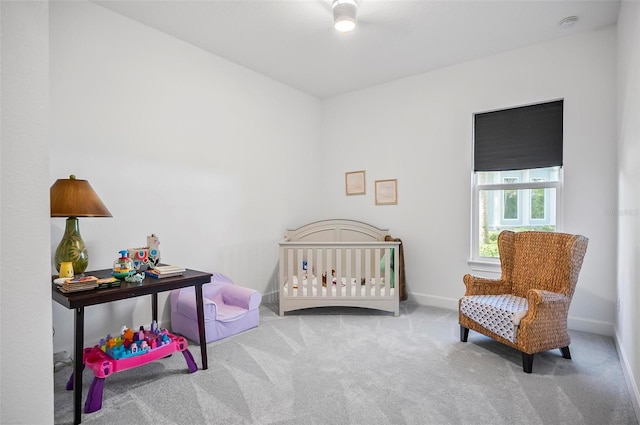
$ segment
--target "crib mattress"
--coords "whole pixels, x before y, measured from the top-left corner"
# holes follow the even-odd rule
[[[311,297],[319,296],[347,296],[367,298],[370,297],[384,297],[386,288],[376,284],[376,278],[371,278],[368,284],[362,284],[357,278],[352,278],[348,284],[346,277],[341,278],[340,285],[335,277],[332,282],[324,286],[318,283],[318,279],[316,276],[309,280],[306,276],[302,279],[302,283],[300,286],[298,277],[294,275],[293,280],[292,291],[289,290],[289,280],[283,286],[284,295]],[[394,288],[389,288],[390,297],[394,295]],[[384,278],[381,278],[381,285],[384,285]]]

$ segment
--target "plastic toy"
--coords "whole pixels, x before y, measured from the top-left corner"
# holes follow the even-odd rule
[[[122,329],[120,335],[114,338],[109,335],[104,339],[101,340],[98,346],[105,353],[115,360],[119,360],[138,355],[142,355],[151,350],[171,343],[171,339],[167,330],[159,330],[154,322],[149,330],[146,330],[141,326],[139,330],[135,332],[125,326]]]
[[[120,250],[120,257],[114,261],[112,272],[111,274],[116,277],[121,278],[128,276],[134,272],[132,262],[128,256],[127,257],[128,251],[126,250]]]
[[[159,246],[160,242],[155,234],[151,234],[150,236],[147,236],[147,247],[131,248],[128,250],[128,254],[132,261],[132,265],[135,270],[138,271],[144,266],[152,268],[158,265],[160,261],[160,253]]]
[[[134,271],[134,274],[129,275],[125,277],[125,281],[127,282],[134,283],[141,283],[145,278],[145,273],[141,272],[139,273],[135,273]]]
[[[197,366],[188,348],[187,340],[183,337],[176,336],[170,333],[165,329],[159,329],[155,320],[147,331],[142,325],[137,332],[125,326],[121,329],[120,335],[113,338],[110,334],[100,340],[98,345],[83,349],[83,365],[93,371],[94,378],[89,389],[84,409],[85,413],[91,413],[101,409],[105,378],[116,372],[121,372],[168,356],[177,351],[182,352],[188,367],[189,373],[197,371]],[[72,373],[66,385],[67,390],[73,390],[74,377]]]

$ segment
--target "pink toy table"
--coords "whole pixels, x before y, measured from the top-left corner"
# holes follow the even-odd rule
[[[83,367],[88,367],[94,372],[94,378],[88,392],[84,410],[87,414],[101,409],[104,384],[105,378],[116,372],[120,372],[137,367],[168,356],[177,351],[181,351],[185,358],[190,373],[196,372],[197,368],[193,356],[187,348],[188,344],[185,338],[176,336],[168,333],[170,342],[141,354],[116,360],[101,350],[100,346],[88,347],[83,350]],[[66,387],[68,391],[73,389],[74,377],[72,372]]]

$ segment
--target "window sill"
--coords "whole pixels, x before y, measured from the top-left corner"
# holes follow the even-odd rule
[[[501,272],[501,266],[499,260],[491,261],[493,260],[472,260],[468,260],[468,264],[471,270],[475,272],[483,272],[494,273],[499,275]]]

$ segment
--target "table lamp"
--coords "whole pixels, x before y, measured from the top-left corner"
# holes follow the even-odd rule
[[[72,174],[69,179],[59,179],[50,187],[50,209],[51,217],[67,217],[65,232],[55,252],[55,260],[56,270],[60,271],[61,262],[72,262],[74,274],[83,274],[88,265],[88,254],[83,240],[79,231],[78,217],[113,217],[109,211],[95,192],[88,181],[76,179]]]

